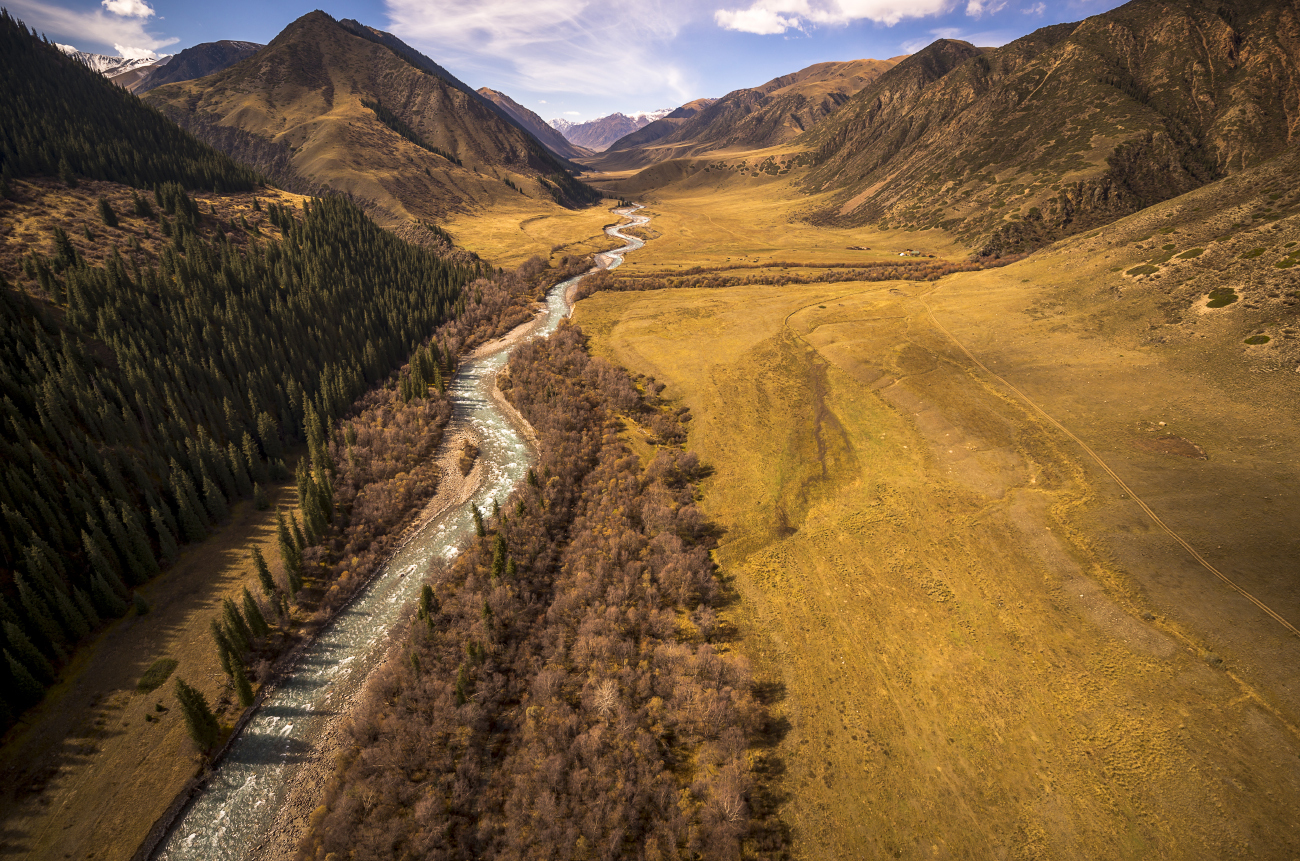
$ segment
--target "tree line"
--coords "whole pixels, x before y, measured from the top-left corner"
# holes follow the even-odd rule
[[[717,533],[693,504],[698,480],[708,473],[692,454],[666,447],[644,468],[619,439],[616,413],[680,423],[684,414],[654,407],[622,370],[588,355],[581,330],[567,324],[549,339],[518,346],[500,385],[540,437],[540,459],[512,501],[476,515],[477,535],[455,560],[430,572],[415,611],[395,636],[399,645],[372,679],[350,730],[352,743],[327,794],[326,809],[300,849],[302,859],[457,858],[736,858],[780,855],[785,841],[768,800],[756,785],[754,744],[767,728],[767,712],[755,697],[746,664],[721,642],[716,610],[722,594],[710,557]]]
[[[517,273],[498,272],[467,285],[464,309],[415,349],[408,362],[380,384],[364,392],[331,427],[314,408],[308,410],[302,432],[308,450],[295,471],[298,512],[276,514],[278,565],[269,564],[255,545],[248,550],[260,589],[256,597],[245,588],[241,601],[225,600],[221,613],[210,621],[213,645],[240,710],[253,704],[255,683],[269,681],[274,660],[306,629],[319,626],[371,579],[395,547],[410,522],[437,491],[441,476],[435,455],[452,412],[445,388],[456,370],[456,356],[529,320],[537,289]],[[176,694],[193,741],[201,751],[211,751],[224,737],[225,727],[201,693],[178,678]]]
[[[272,204],[267,213],[284,238],[237,247],[220,231],[210,237],[197,206],[177,183],[156,191],[157,213],[173,236],[155,264],[126,261],[114,248],[104,264],[91,267],[57,228],[52,258],[31,251],[24,264],[46,302],[0,284],[0,405],[6,430],[0,480],[0,613],[6,626],[0,723],[32,704],[52,678],[16,635],[15,628],[52,667],[62,662],[88,630],[125,611],[133,590],[177,556],[179,544],[200,540],[226,516],[229,505],[286,470],[281,459],[312,414],[327,426],[367,389],[401,365],[424,337],[465,308],[464,286],[484,270],[481,265],[451,264],[380,229],[353,205],[337,197],[305,204],[300,214]],[[441,362],[454,365],[455,356],[442,352]]]

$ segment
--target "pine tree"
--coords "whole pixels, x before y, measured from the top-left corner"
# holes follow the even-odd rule
[[[229,638],[225,628],[215,619],[211,619],[210,624],[210,631],[219,656],[220,663],[224,672],[228,675],[233,675],[233,666],[241,660]]]
[[[47,641],[56,649],[61,645],[66,643],[66,636],[55,620],[53,614],[46,603],[29,584],[22,573],[15,572],[14,579],[20,602],[26,613],[27,618]]]
[[[158,508],[154,507],[150,510],[151,521],[159,540],[160,549],[164,559],[170,562],[176,561],[179,556],[179,550],[174,537],[169,529]]]
[[[178,677],[175,688],[176,697],[180,703],[189,733],[192,739],[201,750],[206,752],[214,747],[220,736],[220,726],[202,693],[193,688]]]
[[[252,633],[237,606],[227,597],[223,602],[223,618],[226,631],[231,643],[241,656],[251,650]]]
[[[498,531],[495,538],[493,562],[492,563],[492,577],[499,579],[505,574],[508,555],[508,549],[503,535]]]
[[[118,593],[104,581],[103,577],[96,573],[91,580],[91,596],[99,616],[112,618],[124,616],[127,611],[128,606]]]
[[[130,544],[131,554],[143,571],[147,578],[151,578],[159,573],[160,569],[140,520],[138,512],[124,501],[119,501],[119,510]]]
[[[251,555],[261,588],[268,599],[273,599],[277,593],[277,588],[266,562],[258,547],[254,545],[251,549]]]
[[[244,587],[242,597],[242,603],[244,615],[253,636],[260,639],[267,637],[270,633],[270,627],[262,613],[260,608],[247,588]]]
[[[47,686],[55,680],[55,670],[53,666],[18,626],[11,622],[5,622],[3,626],[9,648],[14,654],[31,672],[43,685]]]
[[[253,690],[242,665],[237,663],[234,667],[233,678],[234,685],[238,696],[241,707],[247,708],[253,704],[254,698]]]
[[[481,538],[486,537],[486,530],[482,514],[475,504],[472,508],[472,513],[475,526],[476,535]]]
[[[118,227],[118,220],[116,215],[109,202],[105,196],[100,195],[97,200],[98,211],[102,221],[107,226],[113,228]]]
[[[262,488],[260,483],[253,484],[253,501],[256,510],[262,511],[269,510],[270,506],[270,502]]]
[[[45,688],[32,674],[9,650],[5,648],[4,656],[14,681],[17,704],[28,706],[40,701],[43,697]]]
[[[215,484],[209,475],[205,472],[203,476],[204,504],[213,522],[220,522],[225,520],[228,514],[227,502],[219,487]]]
[[[309,546],[306,541],[303,531],[298,521],[297,514],[291,511],[290,518],[290,522],[294,543],[298,553],[301,565],[302,556],[307,546]]]
[[[83,590],[79,588],[74,588],[72,597],[77,608],[92,630],[100,624],[101,620],[97,611],[89,595]]]

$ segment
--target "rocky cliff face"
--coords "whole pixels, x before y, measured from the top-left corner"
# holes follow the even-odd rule
[[[838,190],[834,205],[816,216],[822,222],[948,228],[990,254],[1007,254],[1105,222],[1276,155],[1294,139],[1300,119],[1300,16],[1295,0],[1207,2],[1200,0],[1140,0],[1082,22],[1049,27],[987,53],[959,42],[940,42],[902,63],[848,101],[833,117],[802,139],[815,150],[814,167],[805,181],[810,191]]]

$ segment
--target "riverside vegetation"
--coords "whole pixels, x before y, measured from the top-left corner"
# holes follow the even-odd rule
[[[644,466],[621,439],[619,414],[655,427],[661,439],[681,440],[687,415],[638,390],[623,370],[588,355],[581,330],[567,325],[550,338],[519,347],[501,387],[538,434],[539,462],[512,503],[479,518],[478,539],[443,569],[431,572],[418,607],[399,632],[399,654],[374,675],[350,730],[353,745],[301,851],[301,858],[389,858],[682,857],[779,857],[785,837],[759,779],[770,763],[761,743],[774,730],[756,696],[746,661],[729,650],[715,610],[726,596],[709,556],[718,535],[694,503],[696,484],[709,471],[692,455],[668,445]]]

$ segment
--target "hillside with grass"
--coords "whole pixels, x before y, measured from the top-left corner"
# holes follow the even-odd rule
[[[620,170],[670,159],[729,149],[755,149],[784,143],[812,128],[839,109],[854,93],[867,86],[900,61],[902,57],[888,60],[861,60],[820,63],[788,75],[780,76],[758,87],[738,90],[702,105],[694,103],[611,144],[604,155],[588,163],[598,170]]]
[[[941,227],[973,243],[985,254],[1012,253],[1108,222],[1273,157],[1293,140],[1298,121],[1295,106],[1300,97],[1298,22],[1294,4],[1280,0],[1207,4],[1190,0],[1135,2],[1078,23],[1049,26],[995,50],[983,51],[961,43],[939,42],[898,65],[848,101],[834,116],[798,141],[811,149],[812,167],[803,182],[805,191],[834,193],[814,217],[823,224]]]
[[[537,202],[539,208],[583,205],[596,199],[542,144],[503,118],[487,101],[463,85],[431,72],[366,28],[348,27],[319,11],[295,21],[257,55],[224,71],[195,81],[160,88],[148,94],[148,101],[202,139],[254,166],[285,187],[305,192],[326,189],[345,194],[364,207],[385,226],[409,230],[410,225],[460,212],[478,210],[521,194]]]

